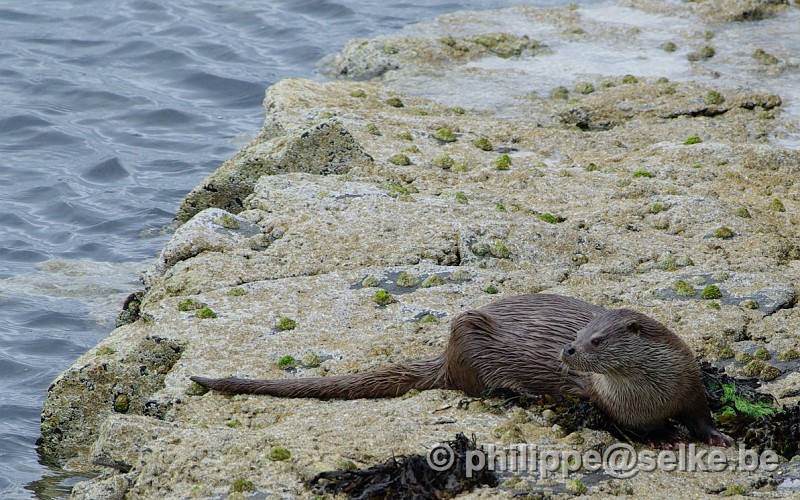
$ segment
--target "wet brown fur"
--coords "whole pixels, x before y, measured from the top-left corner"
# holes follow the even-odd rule
[[[527,294],[502,299],[478,309],[459,314],[452,322],[449,342],[444,353],[434,358],[395,365],[364,373],[326,377],[270,380],[190,378],[203,386],[229,393],[263,394],[281,397],[301,397],[346,399],[396,397],[412,389],[457,389],[471,396],[479,396],[495,390],[509,390],[527,394],[571,395],[586,398],[594,402],[616,421],[631,429],[647,431],[663,426],[667,419],[674,418],[685,424],[694,437],[716,445],[728,443],[713,427],[698,365],[690,348],[668,328],[643,314],[624,309],[610,311],[577,299],[552,294]],[[592,338],[604,337],[597,346],[592,344]]]

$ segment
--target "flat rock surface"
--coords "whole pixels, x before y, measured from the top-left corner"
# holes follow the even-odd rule
[[[446,86],[449,72],[492,76],[494,70],[468,66],[487,58],[534,59],[549,41],[515,32],[501,37],[493,23],[508,12],[487,14],[483,35],[473,15],[464,36],[446,40],[423,36],[380,39],[346,47],[332,65],[351,76],[381,80],[320,82],[292,79],[271,86],[265,100],[266,122],[260,135],[188,195],[177,217],[183,224],[143,278],[146,287],[137,321],[120,327],[55,380],[47,394],[42,425],[44,455],[73,471],[101,471],[100,476],[76,485],[73,498],[146,498],[225,497],[248,480],[259,495],[312,496],[302,483],[317,473],[353,464],[363,468],[402,454],[421,453],[461,431],[481,443],[499,442],[510,424],[518,424],[514,437],[544,447],[609,445],[614,437],[588,428],[569,436],[536,410],[485,411],[485,405],[460,406],[460,392],[436,390],[394,399],[342,401],[293,400],[203,393],[187,379],[190,375],[277,378],[345,374],[439,354],[447,342],[450,318],[503,296],[543,291],[573,296],[607,307],[631,307],[657,318],[684,338],[702,359],[718,362],[729,347],[735,354],[764,347],[774,356],[799,346],[797,292],[800,281],[800,152],[777,145],[774,139],[796,125],[782,118],[782,97],[762,89],[730,88],[706,82],[602,74],[593,93],[569,91],[567,98],[531,95],[510,96],[514,108],[457,105],[435,91]],[[604,477],[590,484],[590,493],[662,497],[680,485],[684,498],[699,497],[740,484],[748,492],[772,495],[761,474],[650,472],[625,481]],[[566,495],[563,482],[524,477],[512,486],[472,491],[465,497],[493,497],[532,489]],[[783,373],[763,387],[786,405],[798,402],[800,382],[793,364],[777,364]],[[569,9],[526,9],[527,16],[567,29],[578,15]],[[411,74],[432,83],[427,97],[400,84]],[[688,3],[694,23],[708,22],[709,2]],[[381,307],[372,299],[379,287],[390,291],[396,302]],[[632,2],[644,15],[661,16],[656,2]],[[420,284],[405,288],[396,282],[402,271],[418,277]],[[734,2],[725,2],[725,12],[713,22],[734,20]],[[289,460],[270,459],[275,446],[291,451]],[[784,7],[766,4],[759,15],[780,15]],[[282,318],[292,318],[297,327],[285,331],[277,327]],[[724,369],[740,375],[744,366],[729,360]],[[288,355],[297,361],[289,371],[277,363]],[[709,284],[720,290],[713,298],[702,298]],[[429,314],[439,322],[419,322]]]

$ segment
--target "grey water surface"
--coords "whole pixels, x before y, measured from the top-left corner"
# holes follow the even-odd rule
[[[389,33],[407,24],[455,10],[497,8],[529,3],[521,1],[239,0],[235,2],[194,0],[5,0],[0,3],[0,499],[66,496],[74,480],[41,463],[36,451],[41,407],[47,388],[56,376],[112,330],[114,317],[126,295],[139,288],[138,274],[166,242],[167,228],[183,196],[258,131],[263,120],[262,99],[266,87],[284,77],[314,77],[316,60],[339,49],[348,39]],[[538,5],[567,3],[542,1]]]
[[[397,33],[438,35],[438,22],[406,27],[448,12],[528,5],[564,6],[567,0],[407,0],[239,0],[235,2],[200,0],[1,0],[0,5],[0,499],[66,497],[77,477],[66,474],[37,455],[41,408],[48,387],[59,373],[113,330],[114,319],[126,295],[141,288],[137,275],[152,261],[169,236],[171,222],[183,196],[259,131],[264,118],[261,104],[266,87],[285,77],[325,78],[314,71],[319,60],[338,51],[350,38]],[[787,148],[800,148],[800,73],[796,54],[800,53],[800,9],[793,6],[781,17],[748,23],[730,23],[714,27],[715,58],[697,66],[688,62],[687,53],[708,28],[697,20],[645,13],[613,0],[575,2],[584,21],[640,29],[640,42],[633,46],[624,39],[577,41],[564,37],[562,27],[537,24],[500,13],[472,16],[481,26],[544,39],[549,53],[525,60],[490,58],[468,63],[476,68],[494,70],[503,77],[491,83],[482,78],[440,79],[443,90],[423,80],[403,82],[403,89],[423,96],[432,91],[461,103],[489,102],[527,92],[545,96],[556,85],[573,85],[576,78],[631,73],[646,77],[664,76],[675,80],[698,79],[729,87],[772,91],[783,97],[783,114],[796,124],[769,141]],[[751,54],[756,47],[773,51],[782,63],[765,69]],[[659,47],[676,36],[686,41],[676,52],[665,52]],[[677,8],[684,2],[664,0]]]

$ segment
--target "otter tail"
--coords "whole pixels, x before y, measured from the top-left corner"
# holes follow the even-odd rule
[[[222,392],[238,394],[254,394],[293,398],[348,399],[394,397],[402,395],[412,389],[424,390],[439,388],[446,388],[443,372],[443,355],[435,358],[391,366],[368,372],[338,376],[304,378],[263,380],[232,378],[217,379],[193,376],[189,379],[203,386]]]

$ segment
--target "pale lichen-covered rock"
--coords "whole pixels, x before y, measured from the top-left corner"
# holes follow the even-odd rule
[[[178,262],[188,259],[206,251],[215,252],[222,252],[230,250],[245,239],[261,234],[260,228],[255,224],[245,219],[216,208],[208,208],[199,213],[178,229],[172,238],[163,249],[159,257],[160,264],[165,269],[171,267]]]
[[[293,172],[307,172],[322,175],[347,173],[350,168],[367,164],[373,159],[365,154],[351,135],[341,123],[334,120],[321,123],[299,133],[293,133],[268,140],[262,140],[261,136],[224,164],[197,187],[188,194],[179,210],[177,217],[178,221],[185,221],[204,208],[216,207],[235,213],[242,211],[244,198],[250,194],[256,181],[263,175]]]
[[[186,344],[184,340],[177,339],[151,327],[148,334],[143,334],[142,324],[119,328],[113,337],[105,341],[95,350],[88,352],[77,361],[75,369],[63,373],[49,388],[42,415],[42,451],[45,456],[54,459],[68,458],[86,454],[96,435],[97,428],[110,413],[147,414],[157,417],[164,410],[149,404],[151,396],[163,387],[165,377],[179,359]]]
[[[335,57],[325,63],[328,72],[333,76],[341,76],[356,80],[366,80],[378,77],[391,70],[399,70],[406,66],[412,66],[416,72],[422,67],[437,69],[492,55],[504,58],[534,55],[541,47],[541,43],[526,36],[499,32],[462,36],[445,36],[440,38],[406,37],[382,37],[368,40],[360,39],[351,40]]]
[[[790,123],[781,118],[779,97],[685,81],[666,93],[664,81],[643,78],[566,100],[514,95],[514,109],[492,113],[451,108],[437,101],[402,93],[396,83],[283,81],[268,90],[262,134],[191,192],[178,217],[182,223],[147,276],[136,322],[120,328],[61,375],[47,393],[42,422],[42,450],[71,470],[103,473],[74,487],[73,498],[147,498],[222,497],[250,482],[258,495],[310,496],[302,481],[348,462],[364,468],[400,454],[419,453],[459,432],[474,433],[479,443],[523,441],[543,447],[589,449],[613,442],[609,434],[585,429],[567,434],[553,415],[535,409],[486,411],[493,402],[460,406],[461,393],[435,390],[397,399],[348,401],[287,400],[260,396],[230,396],[200,390],[188,380],[191,375],[279,378],[344,374],[439,354],[448,340],[449,322],[459,312],[507,295],[544,291],[578,297],[606,307],[634,307],[673,328],[704,360],[719,361],[725,353],[765,347],[774,354],[799,349],[797,293],[800,284],[799,153],[768,141]],[[676,489],[700,497],[738,481],[773,480],[760,472],[749,476],[731,470],[716,474],[642,474],[621,484],[601,480],[589,492],[647,495]],[[437,51],[418,65],[426,78],[456,65],[482,78],[481,69],[463,67],[470,54],[444,60],[459,45],[498,56],[466,33],[452,45],[436,38],[404,42]],[[787,404],[800,400],[796,363],[772,360],[781,373],[763,388]],[[571,29],[581,19],[575,9],[518,9],[520,15],[551,19],[561,29]],[[525,38],[489,36],[510,44],[512,59],[528,50]],[[401,58],[399,72],[414,70],[413,50],[386,54]],[[469,14],[470,22],[500,22],[507,13]],[[394,302],[379,306],[373,299],[377,286],[391,292]],[[722,104],[707,105],[702,97],[715,88],[726,96]],[[559,116],[587,116],[584,131]],[[724,370],[737,374],[745,368],[728,356]],[[703,299],[700,292],[709,284],[719,288],[719,296]],[[273,460],[278,445],[291,452],[288,460]],[[387,40],[380,39],[366,48],[386,52]],[[470,496],[509,494],[507,490],[487,489]],[[297,362],[288,372],[279,361],[288,355]],[[496,168],[499,155],[508,154],[507,170]],[[488,151],[473,144],[482,137],[492,144]],[[518,483],[530,488],[543,486],[527,477]],[[295,323],[290,331],[278,327],[284,317]],[[391,163],[396,154],[407,155],[409,162]],[[358,49],[350,45],[346,57],[352,62]],[[447,128],[453,141],[436,139]],[[445,71],[441,86],[454,85]],[[399,97],[403,108],[386,102]],[[778,198],[785,211],[773,209]],[[430,71],[438,56],[442,66]]]
[[[713,23],[756,21],[776,16],[785,11],[790,4],[789,0],[702,0],[682,5],[691,13],[699,16]],[[647,11],[665,14],[674,14],[675,8],[657,0],[633,0],[632,4]]]

